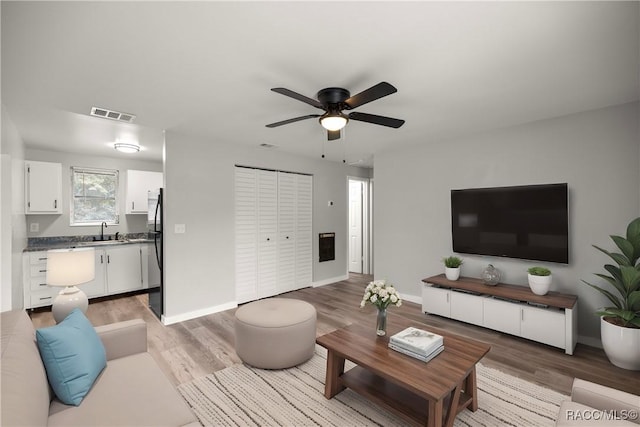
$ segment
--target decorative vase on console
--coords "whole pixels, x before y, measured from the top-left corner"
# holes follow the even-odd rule
[[[494,286],[499,283],[501,278],[501,274],[499,270],[495,268],[492,264],[489,264],[482,273],[482,280],[484,284]]]
[[[363,308],[367,303],[376,306],[377,310],[376,327],[376,333],[378,336],[382,336],[386,335],[387,314],[387,307],[390,305],[394,305],[399,308],[402,304],[402,300],[399,294],[392,285],[387,284],[385,280],[377,280],[369,283],[365,289],[365,293],[359,307]]]
[[[442,259],[445,266],[445,275],[448,280],[454,281],[458,280],[463,262],[461,258],[454,256],[450,256]]]

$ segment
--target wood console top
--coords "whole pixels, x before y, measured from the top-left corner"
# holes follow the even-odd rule
[[[542,296],[534,294],[528,286],[522,286],[500,283],[494,286],[484,284],[481,279],[464,277],[460,277],[458,281],[451,281],[447,279],[443,273],[439,275],[423,279],[423,283],[428,283],[447,288],[464,290],[486,295],[494,296],[513,300],[543,304],[553,307],[565,309],[572,309],[575,305],[578,298],[576,295],[566,294],[551,291]]]

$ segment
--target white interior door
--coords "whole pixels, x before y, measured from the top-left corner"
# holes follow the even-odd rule
[[[263,298],[277,294],[277,238],[278,226],[277,173],[274,171],[257,170],[258,182],[258,191],[257,195],[258,207],[258,253],[257,276],[257,286],[258,298]]]
[[[363,190],[364,182],[356,180],[349,180],[349,271],[356,273],[363,273],[363,229],[362,225],[363,203]]]
[[[236,299],[239,304],[257,299],[257,262],[258,256],[257,252],[258,242],[257,197],[257,171],[253,169],[236,167],[235,172],[235,267]]]

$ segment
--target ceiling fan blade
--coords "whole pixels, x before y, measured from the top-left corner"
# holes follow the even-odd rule
[[[406,121],[398,119],[388,117],[370,114],[357,112],[351,112],[348,116],[350,120],[361,121],[384,126],[395,128],[401,127]]]
[[[330,141],[340,139],[341,134],[340,130],[332,131],[328,130],[328,140]]]
[[[271,90],[277,93],[290,97],[308,104],[312,106],[320,109],[324,109],[323,105],[318,101],[295,92],[285,88],[272,88]]]
[[[348,106],[347,109],[352,109],[360,106],[375,100],[389,95],[398,92],[396,88],[390,84],[386,82],[382,82],[351,97],[343,102]]]
[[[294,118],[269,124],[265,126],[269,128],[274,128],[280,126],[288,124],[307,119],[320,117],[320,115],[315,114],[313,115],[307,115]]]

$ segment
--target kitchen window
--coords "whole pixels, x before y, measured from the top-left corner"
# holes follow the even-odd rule
[[[104,222],[110,225],[119,223],[118,206],[118,170],[95,169],[76,167],[71,167],[71,204],[70,225],[80,226],[85,225],[98,225]]]

